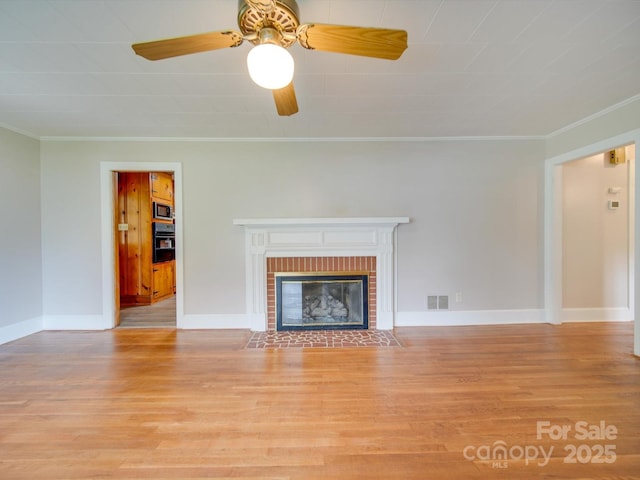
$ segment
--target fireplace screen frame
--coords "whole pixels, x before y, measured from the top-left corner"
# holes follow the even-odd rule
[[[276,287],[276,327],[277,331],[314,330],[368,330],[369,310],[369,272],[283,272],[274,274]],[[317,312],[330,308],[329,302],[333,303],[333,311],[338,311],[338,317],[329,316],[324,319],[317,315],[313,315],[313,311]],[[353,307],[352,295],[360,293],[360,301]],[[320,291],[333,293],[328,301],[329,295],[319,295]],[[313,304],[305,304],[304,297],[311,297],[307,300]],[[346,317],[344,321],[339,320],[343,312]],[[353,321],[356,316],[362,317],[357,321]],[[284,296],[288,297],[286,306]],[[322,305],[314,305],[318,301]],[[287,314],[290,309],[292,315]],[[297,305],[291,306],[291,302]]]

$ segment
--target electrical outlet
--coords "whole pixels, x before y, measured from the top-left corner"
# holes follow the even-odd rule
[[[462,292],[457,292],[455,295],[455,302],[458,303],[462,303]]]

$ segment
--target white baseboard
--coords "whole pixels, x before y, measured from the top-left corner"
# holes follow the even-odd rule
[[[544,309],[527,309],[521,310],[442,311],[397,312],[395,327],[425,326],[488,325],[545,323]],[[47,315],[0,327],[0,345],[44,330],[104,330],[113,328],[112,324],[101,315]],[[184,315],[176,328],[184,329],[252,329],[255,323],[249,314],[206,314],[204,315]],[[599,309],[563,309],[562,322],[617,322],[634,321],[633,313],[627,308],[613,308]]]
[[[376,328],[379,330],[392,330],[394,326],[394,321],[393,312],[377,312],[376,323]]]
[[[0,344],[7,343],[27,336],[38,332],[42,330],[43,322],[42,317],[37,317],[1,327],[0,328]]]
[[[491,310],[469,311],[453,311],[449,310],[412,312],[398,312],[396,318],[395,327],[415,326],[447,326],[480,325],[521,324],[544,323],[545,319],[544,309],[524,309],[522,310]]]
[[[576,322],[617,322],[634,321],[634,313],[628,308],[566,308],[562,310],[562,321],[567,323]]]
[[[182,329],[251,329],[251,321],[247,315],[241,314],[225,315],[227,314],[213,314],[191,315],[183,315],[178,322],[177,328]]]
[[[102,315],[45,315],[43,318],[43,330],[104,330],[113,328],[112,322],[107,319]]]

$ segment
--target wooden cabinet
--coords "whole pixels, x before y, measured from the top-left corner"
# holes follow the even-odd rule
[[[174,189],[173,176],[171,173],[163,172],[153,172],[149,174],[151,185],[151,195],[155,201],[162,201],[172,206],[174,203]]]
[[[150,304],[173,294],[175,290],[175,260],[153,264],[153,248],[152,225],[154,221],[152,213],[152,204],[155,199],[173,205],[173,181],[171,173],[157,172],[119,172],[118,177],[118,213],[117,226],[120,296],[120,302],[122,306]],[[157,197],[154,193],[155,188],[161,196]]]
[[[169,262],[158,263],[153,265],[153,300],[159,300],[174,294],[175,285],[175,264],[174,260]]]

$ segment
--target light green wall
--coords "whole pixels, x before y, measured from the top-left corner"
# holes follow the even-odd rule
[[[178,162],[182,164],[184,245],[184,309],[186,315],[244,314],[244,231],[232,223],[234,218],[273,217],[410,216],[412,223],[398,227],[398,310],[425,311],[427,294],[464,292],[465,303],[452,308],[469,309],[519,309],[542,308],[542,191],[544,144],[540,141],[478,141],[360,142],[42,142],[44,242],[44,282],[45,314],[97,314],[102,311],[100,250],[99,177],[100,162]],[[46,219],[62,208],[73,223],[56,225]]]
[[[544,140],[306,141],[287,142],[39,141],[0,129],[1,199],[18,206],[9,215],[11,222],[25,222],[2,250],[3,271],[19,271],[18,276],[0,276],[9,302],[3,302],[3,322],[19,322],[42,314],[66,316],[98,315],[102,313],[101,219],[100,162],[177,162],[182,164],[184,224],[184,309],[186,314],[240,314],[244,312],[244,240],[242,228],[233,226],[232,219],[252,217],[409,216],[412,223],[398,227],[398,311],[425,311],[427,295],[463,293],[464,302],[451,308],[468,311],[535,309],[544,308],[543,229],[543,159],[573,151],[640,127],[640,101],[636,100]]]
[[[25,321],[38,322],[42,314],[42,275],[40,195],[40,153],[38,141],[28,137],[0,128],[0,202],[4,227],[0,236],[0,328]]]

